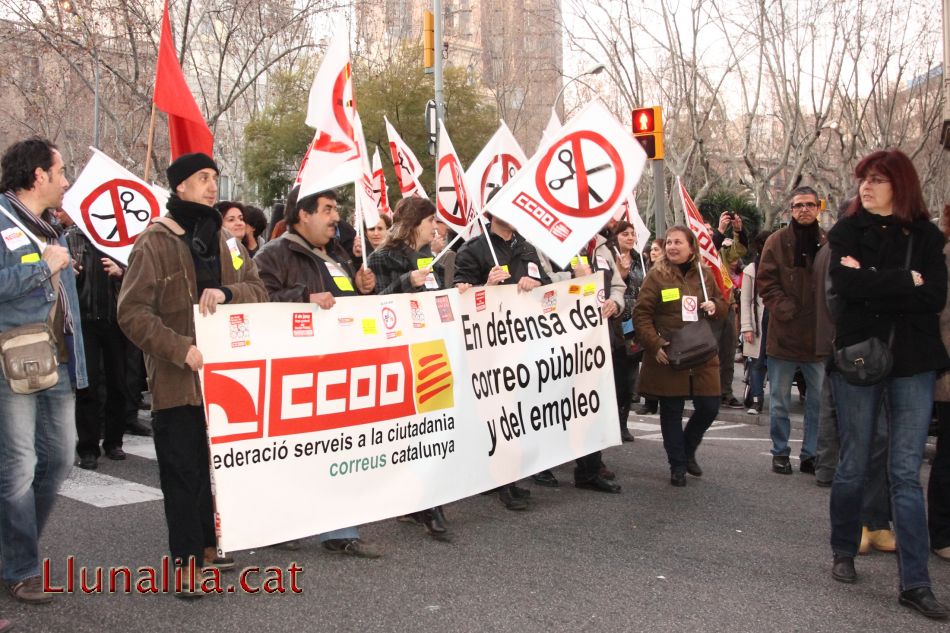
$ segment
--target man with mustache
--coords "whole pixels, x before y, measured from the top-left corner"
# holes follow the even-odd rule
[[[376,281],[372,271],[364,267],[354,272],[350,252],[342,246],[337,238],[337,228],[340,223],[336,192],[329,190],[305,197],[292,204],[297,195],[292,191],[285,209],[285,216],[288,232],[265,244],[254,258],[271,301],[282,302],[314,303],[324,310],[332,309],[337,297],[354,296],[358,294],[375,294]],[[324,548],[331,552],[366,558],[376,558],[380,555],[360,539],[357,527],[349,527],[319,535]],[[295,549],[297,545],[294,541],[282,545],[289,549]]]

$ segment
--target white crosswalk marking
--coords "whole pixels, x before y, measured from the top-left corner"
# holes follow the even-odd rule
[[[101,508],[111,507],[163,499],[163,495],[159,489],[154,488],[107,475],[74,467],[70,475],[60,489],[59,494],[66,497]]]
[[[154,442],[151,437],[131,436],[126,436],[123,440],[123,449],[126,453],[152,460],[156,460],[156,456]]]

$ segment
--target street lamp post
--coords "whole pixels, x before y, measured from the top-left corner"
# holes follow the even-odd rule
[[[91,47],[91,52],[94,62],[94,98],[93,145],[96,149],[100,149],[100,66],[99,53],[94,36],[77,10],[76,6],[72,0],[59,0],[59,5],[63,12],[75,16],[89,40]]]
[[[601,73],[605,68],[604,64],[599,63],[572,78],[564,84],[557,94],[553,102],[552,108],[556,113],[558,104],[568,86],[586,76],[591,75],[595,75]]]

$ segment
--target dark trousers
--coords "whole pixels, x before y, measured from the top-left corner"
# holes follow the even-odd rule
[[[117,324],[104,321],[82,321],[89,388],[77,390],[76,399],[77,453],[100,455],[99,440],[104,437],[103,446],[104,450],[122,446],[127,406],[127,393],[125,387],[125,338]]]
[[[194,556],[201,565],[204,547],[216,546],[209,468],[209,450],[203,408],[196,406],[181,406],[154,412],[153,431],[169,538],[169,545],[172,556],[186,564],[188,557]]]
[[[722,396],[727,399],[733,397],[733,389],[732,385],[735,368],[735,356],[737,348],[738,338],[736,323],[736,313],[734,305],[729,305],[725,318],[711,323],[714,335],[718,341],[719,346],[720,379]]]
[[[629,377],[629,360],[625,348],[622,347],[612,350],[612,362],[614,374],[615,389],[618,407],[619,424],[621,429],[626,429],[631,405],[631,399],[632,387]]]
[[[126,425],[134,425],[138,419],[138,405],[142,398],[142,393],[147,387],[145,377],[146,371],[142,351],[127,339],[125,339],[125,361],[126,371],[124,384],[126,391],[127,402],[126,415]]]
[[[933,460],[928,485],[928,523],[931,545],[934,549],[941,549],[950,546],[950,402],[937,402],[936,405],[939,427],[937,440],[936,455]]]
[[[711,425],[719,410],[720,396],[692,396],[694,412],[683,429],[682,419],[686,397],[659,397],[660,421],[664,447],[667,453],[671,473],[686,473],[687,459],[694,455],[706,431]]]
[[[597,451],[575,460],[576,466],[574,472],[574,478],[575,482],[586,482],[595,479],[599,474],[600,469],[602,465],[602,451]]]

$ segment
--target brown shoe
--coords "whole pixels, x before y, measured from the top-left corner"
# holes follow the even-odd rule
[[[43,591],[42,581],[40,576],[35,576],[13,583],[7,583],[7,591],[17,600],[25,603],[36,604],[47,603],[53,600],[54,595]]]
[[[868,535],[870,544],[875,550],[883,552],[894,552],[897,550],[895,533],[889,529],[875,530],[869,531]]]

